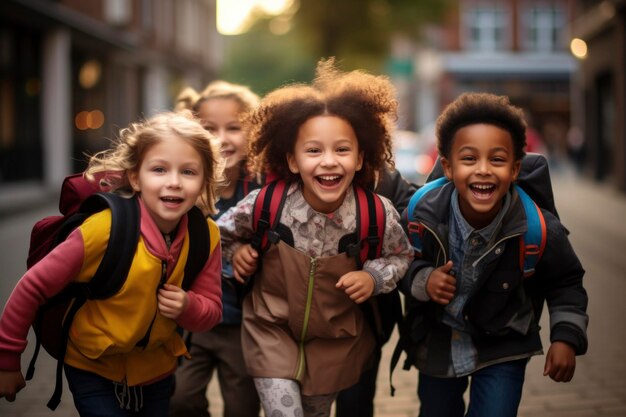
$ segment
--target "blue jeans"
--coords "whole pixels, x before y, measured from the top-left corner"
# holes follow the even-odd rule
[[[525,370],[528,360],[523,359],[514,361],[497,364],[479,370],[468,376],[456,378],[438,378],[419,373],[418,394],[421,404],[419,417],[463,417],[465,412],[465,405],[463,395],[468,386],[470,376],[471,380],[469,406],[465,417],[515,417],[520,403],[525,374]]]
[[[173,388],[172,383],[174,379],[171,375],[162,380],[148,385],[132,387],[123,386],[96,374],[71,367],[66,364],[64,368],[69,387],[72,392],[75,406],[81,417],[167,417],[168,413],[170,396]]]

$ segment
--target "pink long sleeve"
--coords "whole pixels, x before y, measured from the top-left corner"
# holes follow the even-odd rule
[[[20,356],[26,347],[29,328],[34,320],[39,306],[58,293],[78,275],[82,266],[84,257],[84,248],[82,235],[78,228],[62,243],[38,263],[26,272],[17,284],[6,304],[0,322],[0,370],[6,370],[15,371],[20,370]]]
[[[177,320],[178,324],[187,330],[194,332],[198,332],[207,331],[220,322],[222,317],[221,286],[221,245],[218,243],[212,251],[205,266],[188,291],[189,301],[186,309]]]

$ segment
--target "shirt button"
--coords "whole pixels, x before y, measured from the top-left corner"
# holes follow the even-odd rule
[[[502,250],[502,249],[503,248],[500,247],[496,248],[495,252],[497,255],[501,254]]]
[[[472,238],[470,242],[472,246],[476,246],[478,243],[478,239],[476,238]]]
[[[509,287],[509,283],[506,282],[502,284],[502,288],[505,290],[507,290]]]

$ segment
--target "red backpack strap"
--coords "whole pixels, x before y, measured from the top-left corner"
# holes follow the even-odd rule
[[[288,188],[287,182],[283,180],[276,180],[262,187],[255,200],[253,208],[253,229],[255,232],[251,240],[252,247],[260,253],[267,249],[268,245],[268,232],[274,228],[277,222],[285,200]]]
[[[354,188],[356,204],[357,222],[357,232],[360,248],[359,259],[361,266],[367,259],[375,259],[381,257],[383,239],[385,227],[385,211],[383,203],[380,197],[371,191],[355,185]]]
[[[520,238],[520,266],[526,278],[533,275],[535,271],[535,267],[541,258],[546,245],[547,236],[545,219],[539,207],[528,195],[522,188],[516,185],[515,187],[524,208],[527,220],[527,230]]]

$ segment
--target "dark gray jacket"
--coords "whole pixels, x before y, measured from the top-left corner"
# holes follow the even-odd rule
[[[464,315],[472,331],[472,336],[478,355],[478,366],[533,355],[542,350],[538,323],[546,300],[550,310],[550,340],[568,342],[578,354],[583,354],[587,349],[587,295],[582,283],[584,271],[568,239],[566,230],[556,216],[546,210],[542,210],[546,222],[547,236],[546,248],[533,276],[524,279],[520,265],[519,238],[527,229],[525,212],[516,192],[512,190],[512,200],[494,244],[479,261],[484,263],[484,271],[478,279],[474,292],[465,306]],[[432,302],[420,302],[412,297],[410,291],[413,279],[417,271],[425,267],[438,267],[445,264],[449,258],[448,241],[448,225],[450,210],[450,199],[454,186],[450,183],[428,193],[419,201],[413,216],[424,223],[426,230],[423,239],[423,258],[414,260],[401,284],[401,289],[407,297],[407,312],[411,342],[416,348],[419,344],[427,353],[426,369],[420,369],[427,374],[440,375],[445,374],[449,362],[451,329],[441,322],[443,306]],[[531,315],[531,325],[524,334],[506,327],[515,315]],[[401,219],[406,222],[407,213],[403,213]]]

